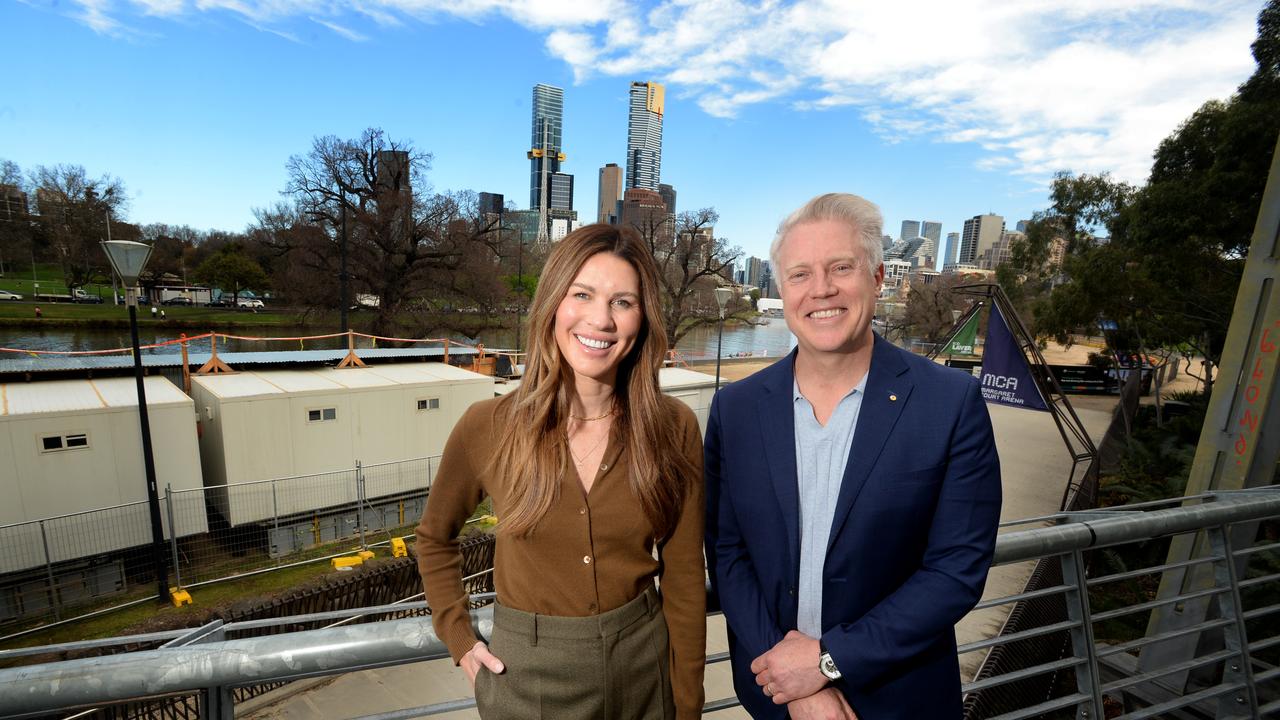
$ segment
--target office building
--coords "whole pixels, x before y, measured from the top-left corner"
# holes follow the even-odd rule
[[[629,188],[624,193],[620,223],[635,229],[646,239],[669,242],[674,239],[674,227],[661,196],[657,192],[638,188]]]
[[[623,194],[623,170],[615,163],[609,163],[600,169],[599,174],[598,207],[597,222],[617,225],[619,221]]]
[[[902,222],[899,241],[908,241],[920,236],[920,222],[909,220]]]
[[[630,106],[627,142],[626,189],[639,188],[657,192],[660,183],[662,132],[665,96],[665,89],[663,85],[651,82],[632,82],[630,89]]]
[[[938,248],[941,243],[941,230],[942,226],[940,222],[928,221],[923,221],[920,235],[933,241],[933,247]]]
[[[530,208],[538,209],[542,208],[542,176],[559,172],[564,156],[562,151],[563,89],[556,87],[537,83],[532,91],[532,122],[530,151],[526,154],[530,161]]]
[[[658,193],[662,198],[669,214],[674,216],[677,212],[676,205],[676,192],[672,185],[666,184],[659,184],[658,189]]]
[[[28,195],[15,185],[5,184],[0,184],[0,221],[11,221],[26,218],[29,212]]]
[[[960,244],[960,234],[956,232],[947,233],[946,256],[944,266],[952,266],[957,264],[958,253]]]
[[[766,262],[759,258],[752,256],[746,260],[744,284],[758,288],[762,288],[762,281]]]
[[[985,252],[989,250],[1000,240],[1004,230],[1004,222],[1002,217],[994,214],[983,214],[964,221],[957,264],[964,265],[976,265],[977,259]]]

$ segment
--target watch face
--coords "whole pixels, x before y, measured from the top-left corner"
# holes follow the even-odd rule
[[[828,654],[825,653],[820,656],[820,671],[826,676],[831,679],[838,679],[840,674],[835,665],[833,658]]]

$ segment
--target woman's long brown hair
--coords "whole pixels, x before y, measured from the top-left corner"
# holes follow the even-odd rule
[[[576,230],[557,243],[546,262],[530,309],[528,358],[521,386],[504,403],[497,449],[490,470],[511,489],[499,523],[499,531],[518,536],[531,534],[555,501],[562,478],[573,471],[567,440],[573,370],[563,361],[555,337],[556,311],[586,260],[600,253],[610,253],[631,264],[639,277],[642,324],[635,344],[619,366],[614,394],[618,413],[611,433],[629,450],[630,484],[658,539],[669,535],[678,519],[695,467],[683,453],[683,442],[659,385],[658,373],[669,347],[661,315],[657,268],[651,253],[634,230],[596,223]]]

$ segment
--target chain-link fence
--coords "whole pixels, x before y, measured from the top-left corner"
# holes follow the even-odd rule
[[[187,490],[164,489],[158,501],[164,541],[160,547],[152,543],[150,512],[145,501],[0,527],[0,631],[62,620],[100,608],[152,597],[155,591],[157,554],[161,555],[172,586],[187,587],[294,564],[325,560],[407,535],[417,523],[439,464],[439,455],[396,462],[362,465],[339,471]]]

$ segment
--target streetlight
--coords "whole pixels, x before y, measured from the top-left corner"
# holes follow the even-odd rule
[[[714,291],[716,301],[719,307],[719,325],[717,345],[716,380],[715,389],[717,392],[720,384],[721,360],[721,351],[723,332],[723,327],[725,316],[725,308],[733,292],[729,287],[716,287]]]
[[[142,243],[121,240],[117,241],[105,241],[101,243],[113,268],[125,287],[127,305],[129,312],[135,376],[150,519],[154,567],[157,586],[157,599],[162,603],[167,602],[168,580],[156,477],[143,375],[137,319],[137,281],[152,251],[152,247]]]

